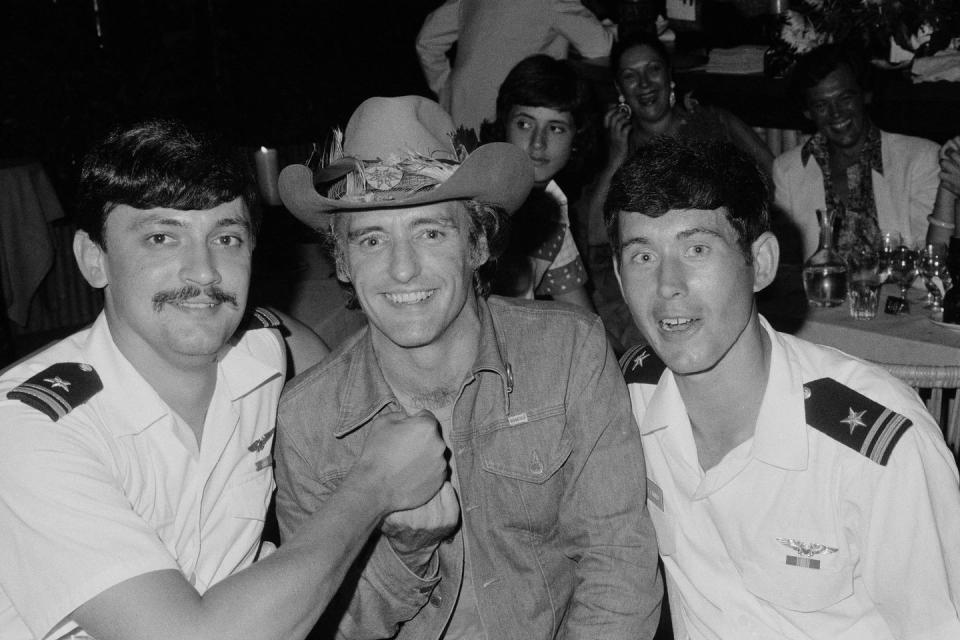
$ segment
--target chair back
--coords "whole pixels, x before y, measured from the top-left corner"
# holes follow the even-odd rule
[[[884,363],[876,363],[894,376],[917,390],[932,416],[937,420],[943,430],[946,442],[956,455],[960,453],[960,403],[957,396],[957,390],[960,385],[960,366],[911,365]]]

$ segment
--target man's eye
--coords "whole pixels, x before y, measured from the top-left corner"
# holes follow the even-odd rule
[[[709,252],[709,247],[705,245],[693,245],[688,250],[688,255],[695,257],[701,257],[706,256]]]
[[[153,245],[161,245],[167,242],[169,238],[168,234],[160,233],[150,234],[146,239],[146,243]]]
[[[438,229],[429,229],[424,231],[424,237],[430,240],[435,240],[440,239],[445,236],[442,231]]]
[[[556,134],[560,135],[564,135],[568,132],[568,128],[560,125],[556,125],[552,127],[552,131]]]
[[[645,265],[650,263],[654,258],[653,254],[646,252],[640,251],[633,254],[628,258],[631,263]]]
[[[239,246],[243,244],[243,239],[238,236],[234,235],[225,235],[217,237],[217,243],[223,246]]]
[[[372,248],[377,247],[380,243],[378,238],[374,237],[365,237],[359,241],[359,246],[366,248]]]
[[[516,128],[520,130],[525,130],[530,128],[530,123],[525,120],[516,120],[514,123]]]

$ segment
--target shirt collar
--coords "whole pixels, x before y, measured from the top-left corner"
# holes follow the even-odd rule
[[[867,129],[866,137],[860,153],[859,162],[883,176],[883,165],[881,149],[881,138],[879,128],[874,125],[870,119],[865,117],[865,125]],[[801,161],[805,168],[811,157],[817,158],[818,163],[821,167],[828,161],[829,155],[828,141],[822,133],[817,132],[801,147]]]
[[[104,411],[111,413],[111,429],[122,435],[136,434],[170,414],[170,409],[153,388],[121,352],[112,337],[105,313],[101,312],[92,326],[82,350],[84,359],[94,367],[103,384],[102,394],[110,399],[102,405]],[[281,371],[262,362],[240,348],[232,347],[225,352],[218,366],[218,389],[222,385],[231,401],[236,401],[274,377],[282,375]]]
[[[802,469],[807,465],[808,448],[801,372],[798,363],[792,360],[780,336],[761,315],[760,321],[771,342],[770,372],[758,417],[751,450],[753,456],[759,460],[784,469]],[[640,427],[641,434],[645,435],[664,428],[679,428],[689,423],[684,404],[672,372],[665,370],[649,402]]]
[[[354,353],[349,365],[335,431],[335,437],[341,437],[364,425],[385,407],[392,404],[399,411],[400,405],[384,377],[373,345],[369,325],[363,331],[354,347]],[[505,402],[509,404],[509,394],[513,388],[512,370],[504,355],[506,351],[500,331],[485,299],[478,298],[477,305],[481,327],[479,352],[471,370],[473,377],[483,371],[489,371],[501,377]]]

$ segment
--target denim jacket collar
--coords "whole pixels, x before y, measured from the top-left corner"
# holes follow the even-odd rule
[[[384,377],[371,338],[368,326],[352,348],[353,353],[347,373],[345,395],[340,404],[340,409],[334,435],[339,438],[361,427],[391,403],[397,411],[402,411],[401,406]],[[479,351],[471,372],[473,377],[484,371],[499,375],[502,381],[505,406],[509,409],[509,395],[513,388],[512,369],[506,358],[506,345],[502,337],[502,331],[491,314],[486,299],[477,299],[477,305],[481,326]]]

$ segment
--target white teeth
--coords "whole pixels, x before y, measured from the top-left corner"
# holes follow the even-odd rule
[[[414,304],[420,302],[429,298],[433,295],[433,291],[416,291],[418,292],[398,293],[389,293],[385,294],[388,300],[395,304]]]
[[[658,323],[661,329],[668,330],[674,330],[686,327],[688,325],[694,321],[690,318],[681,318],[671,318],[660,320]]]

